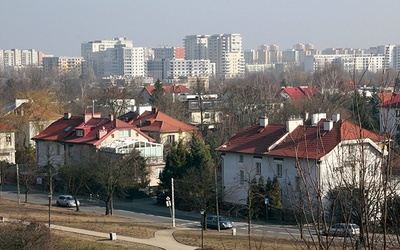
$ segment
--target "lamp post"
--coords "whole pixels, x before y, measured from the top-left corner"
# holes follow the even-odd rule
[[[50,229],[51,221],[51,201],[52,195],[50,194],[48,194],[49,202],[48,218],[49,229]]]
[[[200,209],[201,219],[202,224],[201,222],[202,229],[201,232],[202,232],[201,235],[201,249],[204,249],[204,229],[205,225],[204,216],[205,211],[203,208],[201,211]]]

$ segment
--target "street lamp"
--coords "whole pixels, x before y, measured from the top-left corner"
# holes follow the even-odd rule
[[[200,209],[201,216],[201,220],[202,224],[201,222],[202,229],[201,232],[202,230],[201,237],[201,249],[204,249],[204,229],[205,225],[204,216],[205,211],[203,208],[201,211]]]
[[[51,220],[51,201],[52,195],[50,194],[48,194],[49,202],[49,209],[48,213],[49,211],[48,217],[49,215],[48,220],[49,228],[50,230]]]

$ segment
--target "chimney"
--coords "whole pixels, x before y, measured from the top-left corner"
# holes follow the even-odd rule
[[[335,122],[335,123],[339,121],[340,119],[340,114],[333,114],[332,117],[333,122]]]
[[[290,133],[291,132],[298,127],[298,126],[303,125],[303,120],[300,118],[293,118],[295,119],[291,119],[287,121],[286,122],[286,131]]]
[[[154,113],[154,114],[158,112],[158,108],[154,106],[152,109],[152,113]]]
[[[330,120],[328,119],[324,121],[324,131],[330,131],[333,127],[333,120]]]
[[[113,114],[109,114],[109,120],[112,121],[114,120],[114,115]]]
[[[104,127],[103,125],[102,129],[99,129],[97,133],[97,139],[101,139],[103,136],[107,134],[107,131]]]
[[[326,113],[315,113],[317,114],[313,114],[312,117],[311,125],[313,126],[317,126],[320,120],[322,119],[326,119]]]
[[[85,113],[83,114],[84,122],[85,123],[87,123],[92,117],[92,113]]]
[[[71,113],[64,113],[64,119],[67,120],[71,118]]]
[[[268,117],[264,116],[260,117],[260,126],[262,127],[266,127],[268,124]]]

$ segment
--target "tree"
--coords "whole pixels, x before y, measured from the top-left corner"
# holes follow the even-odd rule
[[[154,106],[158,107],[161,111],[163,107],[164,108],[166,103],[165,92],[163,88],[163,85],[159,78],[154,85],[155,89],[152,92],[149,100],[151,105]]]
[[[279,184],[278,178],[275,175],[272,182],[270,181],[270,179],[267,180],[266,192],[267,196],[269,199],[269,205],[274,208],[282,208],[282,201],[281,188]],[[268,184],[268,182],[271,182],[272,183]]]
[[[66,165],[59,169],[59,176],[64,183],[65,183],[66,187],[70,194],[74,197],[76,206],[76,211],[80,211],[79,207],[79,203],[77,201],[77,197],[81,190],[87,185],[90,178],[86,168],[81,166],[75,165]]]
[[[90,169],[93,182],[90,188],[91,192],[99,195],[106,205],[106,215],[113,215],[113,199],[117,189],[124,190],[131,187],[139,187],[143,188],[147,186],[149,182],[148,177],[148,173],[146,160],[141,156],[138,151],[134,150],[132,152],[122,157],[117,155],[113,155],[103,152],[98,152],[93,158]]]

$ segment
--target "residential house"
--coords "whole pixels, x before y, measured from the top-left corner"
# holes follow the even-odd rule
[[[181,94],[178,96],[178,100],[185,105],[189,118],[191,124],[197,126],[206,126],[210,129],[214,128],[216,124],[221,124],[223,117],[222,106],[222,102],[217,94]]]
[[[5,161],[13,165],[16,161],[15,160],[15,151],[16,153],[15,144],[15,130],[10,127],[9,125],[2,122],[0,122],[0,161]]]
[[[329,191],[350,181],[359,180],[361,172],[361,164],[368,172],[368,176],[372,178],[380,178],[380,166],[384,152],[380,146],[381,138],[377,135],[354,124],[349,121],[340,119],[340,114],[333,115],[331,119],[326,119],[326,113],[312,115],[311,125],[305,125],[302,119],[292,119],[283,124],[269,124],[267,117],[260,118],[260,123],[239,132],[217,149],[223,159],[221,177],[227,194],[225,198],[226,202],[237,204],[245,204],[247,200],[248,183],[254,179],[259,180],[261,176],[265,180],[277,177],[282,193],[282,202],[285,207],[291,207],[295,201],[294,197],[301,197],[301,191],[309,196],[310,200],[315,199],[319,194],[325,205],[329,203],[328,198]]]
[[[56,167],[60,167],[69,164],[78,164],[85,165],[89,162],[93,154],[99,151],[107,152],[122,155],[131,152],[134,148],[138,150],[142,156],[146,158],[151,172],[150,178],[153,186],[158,183],[157,176],[164,166],[163,157],[163,145],[155,143],[154,139],[150,137],[135,127],[123,121],[116,119],[111,115],[107,118],[103,118],[100,113],[86,113],[81,116],[73,116],[69,113],[65,113],[64,116],[53,123],[38,135],[32,138],[36,144],[36,149],[37,161],[39,166],[45,166],[50,164]]]
[[[149,136],[156,139],[157,142],[164,144],[168,144],[182,140],[185,142],[189,141],[191,138],[193,133],[197,133],[198,129],[197,127],[187,124],[176,119],[160,111],[155,107],[150,111],[146,111],[136,117],[136,119],[127,122],[136,126],[140,131],[145,133]]]
[[[399,123],[400,125],[400,95],[395,93],[382,93],[377,95],[380,98],[381,102],[379,109],[380,117],[380,131],[387,133],[390,137],[399,134],[400,130]]]
[[[164,90],[165,94],[171,95],[172,96],[172,100],[175,101],[177,100],[178,95],[184,93],[189,94],[189,89],[183,86],[177,85],[167,86],[163,85],[162,87]],[[155,86],[154,85],[152,86],[148,86],[144,87],[140,94],[144,101],[149,103],[150,97],[152,96],[152,92],[155,90]]]

